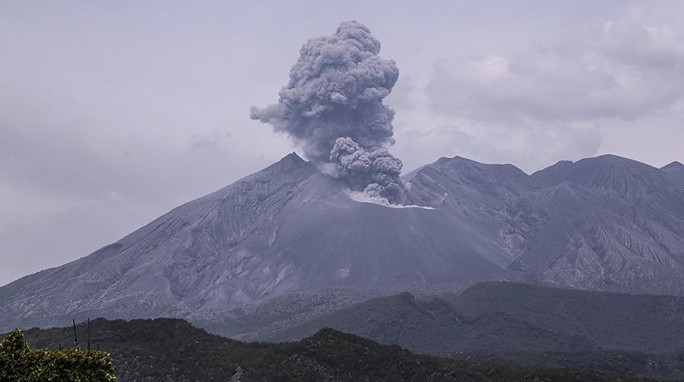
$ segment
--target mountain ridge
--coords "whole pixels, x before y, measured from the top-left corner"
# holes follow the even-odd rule
[[[328,327],[366,337],[382,343],[395,343],[417,352],[437,354],[455,354],[463,352],[519,352],[566,351],[570,352],[608,350],[652,352],[674,352],[684,349],[684,325],[681,320],[684,315],[684,297],[669,296],[635,295],[545,287],[519,283],[495,282],[483,282],[474,285],[457,294],[419,298],[407,292],[360,302],[343,309],[311,319],[306,322],[263,339],[285,341],[303,338],[324,327]]]
[[[115,318],[188,317],[202,321],[223,316],[230,309],[290,293],[331,288],[409,289],[423,285],[451,284],[465,286],[488,280],[504,280],[633,293],[684,294],[684,282],[679,276],[684,270],[684,189],[673,182],[666,171],[613,155],[559,163],[530,176],[512,165],[489,165],[459,157],[441,158],[412,172],[405,177],[410,186],[406,204],[429,207],[389,206],[353,200],[340,181],[319,173],[314,166],[292,153],[269,167],[210,194],[181,205],[116,242],[72,263],[31,275],[0,288],[0,317],[9,325],[48,325],[57,318],[81,313]]]
[[[684,187],[684,164],[678,161],[674,161],[663,167],[660,170],[668,174],[671,180],[676,183],[683,187]]]

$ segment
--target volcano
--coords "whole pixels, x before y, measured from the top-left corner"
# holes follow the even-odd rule
[[[507,280],[618,292],[684,295],[684,188],[672,180],[671,173],[628,159],[610,155],[573,162],[561,162],[530,176],[512,165],[483,164],[460,157],[442,158],[404,176],[408,191],[405,205],[376,204],[348,190],[342,181],[320,174],[314,165],[291,153],[277,163],[220,190],[176,208],[120,240],[74,262],[30,275],[0,288],[0,317],[5,327],[46,326],[77,314],[123,318],[174,316],[210,320],[229,307],[238,307],[297,292],[342,288],[404,290],[421,286],[450,284],[465,286],[486,280]]]

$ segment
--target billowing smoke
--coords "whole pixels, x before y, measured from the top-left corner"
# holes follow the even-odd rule
[[[297,144],[301,145],[307,158],[329,175],[342,179],[353,191],[363,191],[373,198],[386,200],[397,205],[403,201],[406,189],[399,177],[402,166],[402,162],[387,151],[386,146],[394,143],[392,122],[394,111],[383,104],[383,99],[389,95],[398,78],[399,72],[393,60],[384,60],[379,56],[380,42],[373,37],[367,27],[356,21],[342,22],[334,35],[309,40],[300,50],[300,57],[290,72],[290,82],[279,92],[279,102],[262,109],[251,107],[251,118],[273,125],[275,131],[287,133]]]

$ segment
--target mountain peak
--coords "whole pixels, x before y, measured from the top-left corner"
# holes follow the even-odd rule
[[[580,185],[589,189],[614,192],[621,195],[639,199],[653,195],[672,186],[672,182],[665,176],[661,170],[646,164],[630,159],[611,154],[607,154],[591,158],[585,158],[574,163],[563,161],[533,174],[534,178],[547,184],[554,185],[560,184],[566,181]]]
[[[294,152],[291,152],[281,159],[279,162],[289,162],[302,163],[306,163],[306,161],[300,157]]]
[[[674,161],[660,169],[663,172],[668,176],[670,180],[679,185],[684,187],[684,164],[677,161]]]
[[[297,168],[304,166],[310,166],[310,163],[306,161],[299,156],[295,152],[291,152],[267,168],[275,167],[279,168],[284,167],[288,168],[293,167]]]
[[[592,163],[596,165],[621,165],[625,166],[630,165],[636,166],[653,167],[638,161],[628,158],[620,156],[613,154],[604,154],[595,157],[585,158],[578,161],[575,163]]]
[[[674,161],[663,167],[662,166],[661,170],[670,171],[684,171],[684,164],[678,161]]]
[[[545,183],[549,183],[553,184],[558,183],[556,179],[563,176],[563,175],[574,163],[568,160],[561,160],[553,165],[535,172],[531,176],[536,179]]]
[[[567,161],[561,161],[558,163],[565,167],[584,168],[608,168],[612,171],[618,170],[618,171],[630,168],[635,169],[637,168],[654,170],[655,168],[647,164],[631,159],[613,154],[605,154],[594,157],[584,158],[575,162]]]
[[[310,163],[299,157],[296,153],[292,152],[282,158],[278,161],[260,171],[259,171],[240,180],[241,181],[257,177],[255,178],[268,177],[266,178],[287,176],[293,172],[298,172],[302,171],[314,173],[315,172],[314,168]]]
[[[511,195],[516,195],[527,190],[536,189],[538,185],[526,173],[511,164],[486,164],[458,156],[451,158],[442,157],[436,161],[421,168],[406,176],[411,183],[410,195],[412,202],[421,205],[435,206],[443,203],[448,195],[452,194],[457,189],[475,198],[483,197],[497,199],[505,198]]]
[[[589,160],[631,160],[631,159],[614,154],[603,154],[595,157],[584,158],[584,159]]]
[[[484,163],[459,156],[455,156],[450,158],[446,157],[441,157],[436,161],[426,166],[445,167],[445,166],[452,167],[467,167],[474,169],[485,171],[499,172],[503,172],[519,176],[521,175],[527,177],[526,173],[515,166],[511,164],[494,164]]]

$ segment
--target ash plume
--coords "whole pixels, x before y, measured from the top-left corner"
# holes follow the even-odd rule
[[[335,34],[310,40],[301,47],[299,60],[291,69],[289,83],[280,91],[278,103],[262,108],[251,107],[250,114],[252,119],[271,124],[276,132],[285,132],[296,144],[301,145],[307,158],[329,175],[344,180],[351,190],[364,192],[373,198],[382,199],[394,204],[402,203],[405,195],[405,186],[399,177],[402,166],[401,161],[390,154],[386,147],[394,143],[392,121],[395,111],[383,104],[383,99],[389,95],[398,78],[399,72],[394,61],[380,58],[380,42],[372,36],[368,28],[357,21],[348,21],[340,24]]]

